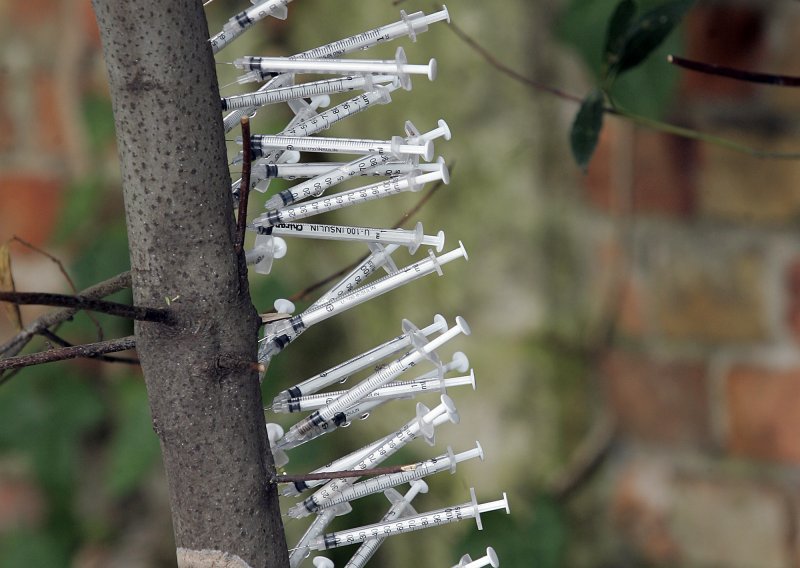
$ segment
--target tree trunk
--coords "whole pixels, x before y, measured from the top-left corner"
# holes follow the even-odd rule
[[[159,437],[170,493],[174,531],[180,566],[287,566],[288,559],[275,486],[267,482],[274,470],[266,433],[257,373],[245,366],[255,360],[259,320],[249,296],[244,255],[234,253],[234,221],[218,87],[203,8],[199,0],[93,0],[108,71],[120,155],[135,304],[163,308],[169,303],[178,322],[174,325],[136,322],[136,344],[145,378],[154,428]]]

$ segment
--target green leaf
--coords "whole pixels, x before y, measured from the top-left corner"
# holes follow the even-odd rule
[[[605,65],[604,74],[607,75],[609,70],[615,67],[619,61],[625,44],[627,33],[631,26],[631,23],[638,9],[636,0],[622,0],[617,5],[609,21],[606,33],[606,38],[603,56]]]
[[[680,22],[685,14],[694,3],[694,0],[672,0],[648,11],[635,20],[630,26],[625,38],[619,57],[618,64],[614,66],[613,72],[622,73],[637,66],[649,56],[667,37]]]
[[[570,143],[573,156],[578,166],[585,170],[589,163],[596,147],[602,127],[604,111],[604,93],[599,89],[595,89],[584,99],[572,125],[570,133]]]

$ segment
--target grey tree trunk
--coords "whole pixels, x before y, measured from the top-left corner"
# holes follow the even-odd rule
[[[266,482],[274,470],[265,427],[257,373],[240,366],[256,360],[258,318],[249,296],[244,256],[234,254],[234,220],[217,82],[203,9],[200,0],[94,0],[110,84],[121,164],[135,304],[163,308],[168,297],[178,322],[173,325],[138,323],[134,332],[145,378],[154,427],[159,437],[169,487],[179,566],[289,566],[275,486]]]

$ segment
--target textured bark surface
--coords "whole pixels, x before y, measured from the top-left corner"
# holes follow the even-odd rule
[[[237,557],[253,567],[289,565],[275,487],[265,482],[275,473],[267,440],[257,373],[234,368],[230,360],[255,361],[258,320],[247,289],[244,256],[234,254],[234,221],[217,83],[203,8],[198,0],[93,0],[109,76],[120,155],[130,251],[134,302],[140,306],[165,307],[169,297],[177,323],[172,325],[138,322],[135,329],[137,349],[146,381],[154,428],[160,439],[170,493],[176,545],[187,550],[211,550]]]

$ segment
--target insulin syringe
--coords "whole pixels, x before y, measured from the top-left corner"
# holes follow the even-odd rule
[[[351,469],[357,471],[368,470],[374,468],[415,440],[421,437],[430,445],[435,444],[435,429],[448,421],[455,424],[459,423],[460,418],[457,410],[451,398],[446,395],[441,395],[441,403],[432,410],[420,402],[416,405],[416,416],[403,425],[399,430],[383,438],[380,444],[364,455],[361,460]],[[341,492],[359,479],[360,475],[351,477],[334,479],[326,483],[308,498],[319,508],[324,508],[326,502],[334,498]],[[304,487],[313,487],[321,484],[311,482]],[[294,488],[300,490],[301,485]],[[290,490],[290,495],[295,493]]]
[[[347,164],[343,162],[311,162],[274,164],[263,162],[259,159],[252,167],[251,175],[255,174],[261,179],[272,179],[277,178],[291,180],[310,178],[331,174],[339,168]],[[393,177],[409,173],[416,169],[424,172],[438,170],[438,165],[434,163],[422,163],[416,164],[412,162],[398,161],[390,156],[382,155],[388,159],[383,163],[374,156],[369,157],[376,162],[360,169],[354,176],[375,177]],[[267,203],[264,208],[275,208],[280,205],[271,206]],[[286,191],[292,192],[290,188]]]
[[[266,151],[281,150],[279,151],[292,150],[303,152],[332,153],[359,154],[389,154],[395,158],[400,158],[404,156],[420,156],[427,160],[433,159],[433,144],[429,141],[424,141],[408,143],[401,136],[395,136],[388,140],[359,139],[306,136],[288,136],[283,135],[251,135],[251,147],[254,157],[259,157]]]
[[[389,523],[398,519],[417,514],[416,510],[412,507],[411,502],[418,493],[428,493],[428,486],[423,480],[417,480],[412,483],[406,494],[402,495],[394,489],[387,489],[384,493],[385,497],[390,501],[391,505],[387,513],[381,518],[380,523]],[[363,542],[356,552],[347,563],[344,568],[362,568],[369,561],[386,538],[379,536],[364,542]]]
[[[444,5],[442,11],[426,16],[421,11],[406,17],[401,11],[402,21],[377,28],[294,55],[292,58],[322,58],[333,57],[361,49],[365,49],[409,34],[414,40],[416,34],[427,30],[429,24],[446,19],[449,23],[449,15]],[[257,106],[253,106],[233,111],[224,117],[224,128],[227,133],[238,124],[242,116],[250,116],[257,110]],[[275,86],[289,80],[290,75],[280,75],[275,79],[271,80],[256,91],[262,93]]]
[[[251,71],[238,77],[237,82],[241,84],[261,80],[265,74],[297,73],[330,74],[342,75],[368,73],[366,74],[381,74],[397,76],[404,88],[408,89],[409,74],[419,74],[426,75],[431,82],[435,79],[437,72],[436,59],[430,59],[428,65],[418,64],[408,64],[408,60],[402,47],[398,47],[395,56],[396,60],[371,60],[349,59],[319,58],[300,58],[245,56],[236,59],[232,62],[237,68]]]
[[[363,542],[369,539],[396,535],[432,527],[439,526],[471,518],[475,519],[479,529],[482,530],[481,514],[487,512],[503,509],[510,513],[507,496],[504,492],[502,499],[481,504],[477,502],[474,489],[470,488],[471,501],[457,505],[436,510],[400,519],[387,523],[377,523],[342,531],[338,531],[321,535],[307,543],[308,548],[312,550],[324,550]]]
[[[359,287],[367,280],[369,276],[382,267],[389,274],[396,273],[398,269],[391,256],[400,245],[390,245],[384,246],[373,243],[368,245],[371,251],[367,257],[313,303],[310,307],[316,307],[324,304],[343,295],[351,292]]]
[[[469,385],[475,385],[474,373],[467,375],[443,379],[435,378],[428,378],[420,380],[400,381],[391,382],[367,395],[363,400],[388,400],[400,397],[413,397],[421,393],[432,392],[446,388]],[[276,413],[284,413],[307,412],[321,408],[347,392],[346,390],[335,391],[293,398],[272,406],[271,410]]]
[[[312,97],[322,95],[348,92],[356,89],[373,90],[375,83],[390,83],[394,81],[394,77],[381,75],[354,76],[340,77],[318,81],[293,85],[227,97],[221,98],[222,110],[231,110],[257,108],[262,106],[280,103],[295,99]]]
[[[322,197],[306,202],[299,203],[279,209],[267,211],[254,220],[253,225],[269,226],[281,223],[292,222],[309,217],[409,191],[413,192],[420,191],[426,183],[440,181],[448,185],[449,175],[446,167],[442,162],[439,171],[417,175],[410,174],[406,176],[388,179],[384,181]]]
[[[429,257],[414,263],[384,277],[364,285],[349,293],[309,309],[304,312],[289,319],[273,322],[265,327],[265,332],[259,351],[259,362],[265,362],[284,348],[310,326],[417,279],[435,272],[441,274],[441,266],[458,258],[468,258],[463,244],[459,243],[460,247],[437,257],[429,250]]]
[[[214,54],[217,53],[258,21],[262,20],[268,16],[272,16],[281,20],[286,19],[288,13],[287,4],[293,0],[266,0],[254,3],[256,4],[230,18],[223,26],[223,30],[213,36],[209,40]]]
[[[340,425],[344,419],[344,411],[353,406],[374,390],[393,380],[425,359],[432,359],[435,365],[439,363],[435,350],[460,334],[470,335],[470,329],[465,320],[459,316],[454,326],[430,341],[420,334],[412,334],[413,349],[404,355],[368,377],[328,404],[292,426],[277,445],[283,449],[291,448],[324,434],[334,426]]]
[[[387,357],[397,353],[411,345],[411,331],[417,331],[426,337],[447,329],[447,323],[444,317],[438,314],[434,318],[433,323],[419,330],[408,320],[403,320],[401,324],[402,334],[348,360],[311,377],[300,383],[279,393],[273,400],[273,408],[280,406],[291,398],[313,394],[330,385],[344,380],[351,375],[366,368]]]
[[[447,470],[454,474],[457,463],[476,458],[485,459],[481,445],[477,442],[475,448],[456,454],[455,455],[449,445],[446,453],[416,464],[414,469],[396,473],[380,475],[360,481],[346,487],[320,506],[310,497],[288,509],[288,516],[295,518],[303,518],[322,509],[346,502],[350,502],[401,484],[411,482]]]
[[[436,235],[425,235],[421,223],[417,224],[414,230],[332,225],[322,224],[287,223],[274,225],[268,228],[256,227],[256,232],[283,237],[293,237],[311,239],[344,241],[368,243],[381,243],[401,245],[407,247],[410,254],[414,254],[421,245],[436,247],[436,252],[441,252],[444,246],[445,235],[442,230]]]

